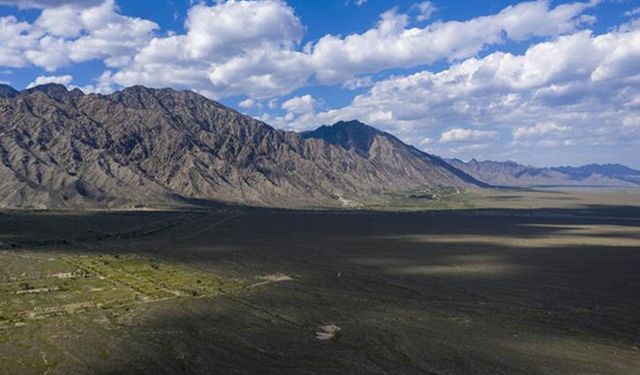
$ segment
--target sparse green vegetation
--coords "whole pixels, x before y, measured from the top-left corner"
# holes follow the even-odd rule
[[[5,272],[0,284],[0,314],[3,328],[23,324],[30,320],[77,312],[83,310],[99,308],[103,309],[124,308],[140,302],[152,302],[169,299],[199,296],[213,296],[236,289],[240,285],[232,280],[223,280],[211,274],[187,267],[160,262],[149,258],[133,256],[89,255],[76,256],[62,255],[24,255],[8,252],[0,255]],[[30,272],[14,273],[6,273],[7,269],[24,269]]]
[[[452,210],[473,208],[472,195],[471,190],[462,188],[441,187],[437,188],[425,189],[400,193],[386,193],[381,195],[381,197],[364,204],[362,208],[374,210],[382,210],[386,211],[391,210],[411,211],[430,210]]]

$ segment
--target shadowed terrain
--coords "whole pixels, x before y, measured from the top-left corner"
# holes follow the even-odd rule
[[[494,198],[505,197],[506,207],[414,212],[331,211],[299,211],[226,207],[168,212],[124,212],[58,213],[6,211],[0,217],[3,288],[12,276],[37,271],[38,260],[129,264],[130,275],[113,273],[105,266],[100,277],[86,280],[129,281],[131,289],[117,289],[134,301],[115,306],[90,307],[39,318],[6,319],[0,334],[0,367],[9,373],[204,373],[463,373],[508,374],[592,373],[631,374],[640,367],[640,236],[640,210],[636,195],[630,195],[625,205],[606,204],[606,198],[583,205],[584,195],[563,192],[547,193],[567,197],[553,208],[518,208],[513,199],[533,192],[494,192]],[[160,287],[137,291],[148,279],[184,292],[197,285],[201,294],[177,294],[168,298],[143,298],[163,292]],[[10,300],[22,302],[27,314],[30,300],[69,293],[61,289],[38,293],[12,294]],[[69,283],[74,299],[100,298],[77,287]],[[33,270],[11,268],[27,256]],[[327,328],[336,326],[339,330],[326,336]],[[156,268],[139,265],[145,259]],[[189,284],[196,278],[209,284]]]

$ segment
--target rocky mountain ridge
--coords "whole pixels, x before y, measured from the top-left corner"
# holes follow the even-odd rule
[[[98,208],[165,205],[192,199],[259,205],[296,206],[335,204],[345,199],[356,200],[367,199],[383,190],[396,191],[439,186],[478,186],[475,180],[440,159],[421,152],[407,151],[412,148],[377,132],[367,154],[319,138],[278,130],[193,92],[133,86],[108,95],[86,94],[77,89],[69,91],[62,85],[48,84],[18,92],[7,86],[0,88],[0,207]]]

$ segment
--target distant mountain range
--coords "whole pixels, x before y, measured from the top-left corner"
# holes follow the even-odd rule
[[[107,95],[85,94],[76,89],[69,91],[62,85],[48,84],[18,92],[10,87],[0,86],[0,207],[126,207],[140,205],[162,205],[196,199],[278,206],[335,204],[366,199],[382,192],[441,186],[471,187],[484,185],[437,157],[425,153],[404,144],[394,137],[357,122],[341,123],[304,134],[276,130],[264,123],[244,115],[193,92],[135,86]]]
[[[495,186],[587,186],[636,187],[640,185],[640,171],[618,164],[592,164],[579,167],[551,167],[543,168],[527,166],[510,161],[505,162],[487,161],[478,161],[474,159],[466,163],[457,159],[448,159],[450,164],[479,180]]]

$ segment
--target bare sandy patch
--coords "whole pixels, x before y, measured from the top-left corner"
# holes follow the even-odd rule
[[[257,283],[253,284],[252,283],[252,287],[260,286],[262,285],[266,285],[272,283],[280,282],[289,281],[293,280],[293,278],[287,275],[281,273],[277,273],[275,274],[271,274],[257,277],[258,280],[263,280]]]
[[[323,341],[327,341],[335,338],[341,330],[342,329],[338,326],[334,324],[328,324],[330,325],[326,325],[318,327],[318,331],[316,333],[316,339]]]

